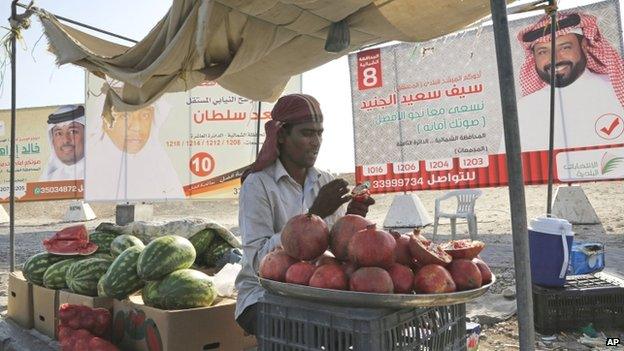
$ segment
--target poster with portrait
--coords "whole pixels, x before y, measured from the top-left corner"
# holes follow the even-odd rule
[[[87,131],[85,193],[85,199],[89,201],[148,201],[219,198],[237,198],[240,185],[240,177],[244,169],[255,160],[256,152],[264,140],[264,124],[269,118],[273,104],[256,102],[234,94],[212,82],[207,82],[186,92],[168,93],[149,106],[132,112],[110,111],[114,121],[110,123],[103,118],[105,96],[101,93],[105,81],[88,73],[86,101]],[[301,81],[299,76],[292,78],[284,93],[292,93],[301,91]]]
[[[73,199],[82,198],[85,160],[84,147],[85,119],[83,105],[56,106],[21,108],[16,110],[15,171],[15,201],[35,201]],[[0,202],[8,202],[10,194],[11,110],[0,110]]]
[[[372,192],[378,193],[415,190],[468,188],[506,185],[508,180],[496,56],[492,27],[487,24],[424,43],[406,43],[363,51],[350,55],[355,146],[356,181],[371,181]],[[516,86],[524,177],[526,184],[547,183],[549,131],[550,72],[552,67],[556,78],[554,144],[555,182],[624,179],[624,62],[622,58],[622,39],[618,1],[609,0],[577,8],[560,11],[558,15],[555,66],[550,64],[550,29],[548,19],[543,14],[509,21]]]

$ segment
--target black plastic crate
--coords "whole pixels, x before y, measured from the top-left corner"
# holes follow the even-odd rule
[[[449,350],[466,350],[465,304],[437,307],[395,310],[389,309],[354,308],[310,302],[305,300],[284,297],[266,293],[259,305],[257,338],[259,350],[272,351],[282,351],[289,350],[306,351],[310,350],[343,351],[351,350],[358,351]]]
[[[547,288],[533,285],[534,318],[536,331],[542,334],[550,334],[566,330],[576,330],[591,323],[598,328],[624,328],[624,281],[614,276],[602,272],[594,275],[588,275],[568,276],[564,288]]]

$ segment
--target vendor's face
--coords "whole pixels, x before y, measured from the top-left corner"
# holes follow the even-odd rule
[[[289,133],[282,129],[278,141],[280,145],[280,156],[288,159],[294,164],[303,168],[309,168],[314,166],[322,142],[323,124],[318,122],[308,122],[294,125],[293,125]]]
[[[556,47],[555,60],[556,58],[555,73],[556,77],[555,82],[555,87],[564,87],[574,82],[584,71],[586,65],[587,41],[584,37],[580,40],[574,32],[556,37]],[[551,42],[544,43],[539,43],[534,45],[533,52],[535,59],[537,72],[541,79],[550,84],[551,56]]]
[[[149,138],[154,117],[154,108],[150,106],[139,110],[131,112],[116,112],[113,107],[112,115],[115,119],[111,128],[105,121],[103,129],[118,149],[126,152],[130,154],[137,154],[145,145]]]
[[[67,165],[72,165],[81,160],[84,156],[84,126],[77,122],[72,122],[69,124],[61,127],[57,126],[53,127],[51,132],[52,134],[52,141],[55,153],[62,162]]]

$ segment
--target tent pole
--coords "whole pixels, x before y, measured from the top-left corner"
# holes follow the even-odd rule
[[[114,37],[128,41],[129,42],[136,43],[139,41],[123,36],[92,26],[83,23],[64,17],[51,13],[56,19],[64,21],[73,24],[98,32]],[[22,8],[28,8],[28,6],[21,4],[17,3],[16,5]]]
[[[258,155],[260,148],[260,135],[261,115],[261,101],[259,101],[258,104],[258,113],[256,131],[257,135],[256,136],[256,159]]]
[[[15,271],[15,236],[14,227],[15,187],[15,161],[16,117],[16,35],[14,31],[11,34],[11,115],[11,136],[10,149],[10,189],[9,220],[10,224],[9,241],[10,250],[9,254],[10,268],[10,272]],[[17,22],[17,4],[18,0],[13,0],[11,4],[11,30],[18,30]]]
[[[530,262],[527,227],[525,197],[522,168],[521,149],[518,121],[514,76],[505,0],[490,0],[494,32],[503,120],[506,151],[512,229],[518,320],[520,350],[533,350],[535,346],[535,340]]]
[[[550,0],[549,3],[551,7],[550,13],[551,21],[551,32],[550,30],[551,42],[550,89],[550,113],[549,140],[548,163],[548,176],[547,199],[546,215],[551,218],[552,206],[553,173],[554,163],[553,157],[554,139],[555,103],[555,80],[556,52],[556,15],[555,0]]]

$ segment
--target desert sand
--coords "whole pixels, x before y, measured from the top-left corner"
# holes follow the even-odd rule
[[[483,195],[477,200],[475,209],[478,219],[479,238],[488,244],[482,256],[486,259],[499,279],[491,291],[497,294],[514,284],[514,278],[510,210],[507,187],[483,188]],[[574,227],[577,240],[605,242],[607,253],[607,271],[624,274],[624,240],[624,181],[609,182],[583,183],[582,187],[601,221],[599,225],[583,225]],[[41,240],[69,224],[63,223],[62,219],[70,201],[23,203],[16,204],[16,262],[18,267],[30,256],[43,250]],[[154,203],[155,220],[185,217],[202,217],[211,219],[238,233],[238,202],[235,198],[209,201],[186,201]],[[0,311],[6,310],[6,296],[9,265],[9,224],[1,224],[0,229]],[[517,344],[517,328],[515,319],[511,318],[498,333],[494,327],[482,342],[487,349],[505,349]],[[546,210],[546,186],[525,186],[527,215],[529,219],[544,214]],[[382,224],[395,194],[373,195],[377,202],[370,210],[368,217],[377,223]],[[85,224],[91,230],[102,222],[114,222],[114,203],[90,203],[98,218]],[[447,191],[424,191],[416,193],[433,219],[434,203],[436,197],[443,195]],[[450,239],[450,229],[447,221],[442,221],[439,231],[441,241]],[[458,223],[458,238],[468,238],[467,224]],[[423,231],[427,237],[431,237],[432,227],[428,226]],[[353,174],[342,175],[353,185]],[[449,209],[456,205],[450,201],[445,204]],[[508,333],[502,329],[514,331]]]

